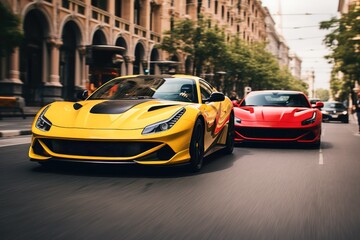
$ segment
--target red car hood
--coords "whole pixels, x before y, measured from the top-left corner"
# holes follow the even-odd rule
[[[239,108],[235,108],[235,116],[243,121],[258,122],[298,122],[308,118],[311,118],[314,111],[314,109],[305,108],[289,107],[241,107]]]

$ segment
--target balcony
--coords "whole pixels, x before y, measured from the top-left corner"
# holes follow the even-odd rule
[[[155,42],[158,43],[160,43],[161,39],[160,34],[159,33],[151,32],[150,35],[150,39]]]
[[[92,18],[102,23],[104,23],[109,24],[110,20],[110,14],[108,12],[98,8],[94,7],[92,7]]]
[[[130,23],[127,21],[119,17],[115,17],[115,27],[125,31],[128,32],[130,31]]]
[[[85,11],[86,5],[84,2],[76,0],[62,0],[62,4],[61,6],[66,9],[70,10],[70,12],[79,13],[77,14],[85,15]]]
[[[146,38],[147,31],[146,28],[138,25],[134,25],[134,34],[141,37]]]

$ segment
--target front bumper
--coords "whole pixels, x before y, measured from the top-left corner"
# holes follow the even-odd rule
[[[135,163],[151,165],[158,165],[179,164],[188,162],[190,158],[189,151],[189,144],[192,132],[192,128],[176,129],[176,128],[160,133],[145,135],[141,135],[141,130],[113,130],[75,129],[59,128],[52,126],[52,132],[43,132],[33,129],[33,135],[29,152],[29,156],[32,161],[44,162],[48,161],[57,160],[100,163]]]
[[[324,121],[336,121],[347,122],[349,121],[349,117],[348,114],[337,113],[333,113],[329,112],[330,113],[323,113],[324,118],[323,116]]]
[[[235,126],[235,142],[286,142],[309,143],[315,143],[320,141],[321,135],[321,127],[317,126],[306,128],[298,128],[260,127],[255,127]]]

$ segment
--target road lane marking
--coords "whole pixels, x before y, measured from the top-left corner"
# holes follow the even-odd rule
[[[324,160],[323,153],[321,146],[320,145],[319,152],[319,165],[323,165],[324,164]]]
[[[0,139],[0,148],[2,147],[6,147],[10,146],[26,144],[30,144],[31,140],[31,136],[24,136],[26,137],[9,138]]]

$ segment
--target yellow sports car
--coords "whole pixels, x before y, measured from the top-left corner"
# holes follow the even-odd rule
[[[234,116],[232,102],[203,79],[197,77],[185,75],[141,75],[119,77],[105,83],[89,96],[83,91],[83,100],[76,102],[54,102],[42,108],[35,118],[32,127],[33,134],[29,154],[30,160],[44,164],[56,161],[68,161],[102,163],[134,163],[146,165],[164,165],[187,164],[192,171],[198,171],[202,168],[203,157],[216,150],[221,150],[228,154],[232,153],[234,144]]]

